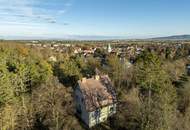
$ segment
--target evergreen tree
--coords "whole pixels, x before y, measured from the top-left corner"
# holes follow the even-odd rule
[[[175,121],[175,102],[174,104],[176,93],[175,95],[175,90],[171,83],[171,82],[168,75],[164,70],[162,67],[162,64],[160,60],[156,54],[146,51],[138,58],[138,61],[136,65],[136,76],[137,86],[139,87],[141,94],[140,92],[140,97],[142,100],[142,129],[145,130],[172,130],[172,125]]]

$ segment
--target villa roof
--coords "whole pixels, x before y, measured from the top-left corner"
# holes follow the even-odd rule
[[[84,98],[84,101],[86,108],[87,111],[93,111],[97,109],[98,108],[106,106],[112,104],[116,102],[116,94],[111,82],[111,81],[107,75],[103,75],[105,76],[96,76],[95,78],[91,78],[87,79],[83,78],[83,80],[79,80],[78,82],[79,86]]]

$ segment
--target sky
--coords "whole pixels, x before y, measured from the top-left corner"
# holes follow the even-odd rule
[[[65,39],[70,38],[81,38],[89,37],[87,38],[98,37],[102,38],[104,37],[109,38],[113,37],[136,38],[146,38],[151,37],[175,35],[190,34],[190,0],[0,0],[0,38],[15,38],[19,37],[24,38],[61,38]]]

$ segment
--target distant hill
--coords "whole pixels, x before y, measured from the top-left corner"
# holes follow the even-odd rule
[[[152,38],[150,39],[157,40],[190,40],[190,35],[173,35],[175,36],[161,37]]]
[[[55,36],[20,36],[10,35],[8,36],[0,36],[0,39],[11,40],[112,40],[129,39],[129,37],[119,36],[110,36],[94,35],[71,35]]]

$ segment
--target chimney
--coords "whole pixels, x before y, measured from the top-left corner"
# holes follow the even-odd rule
[[[100,78],[99,74],[98,76],[97,74],[95,77],[96,80],[99,80]]]
[[[85,83],[86,81],[86,77],[82,78],[82,83]]]

